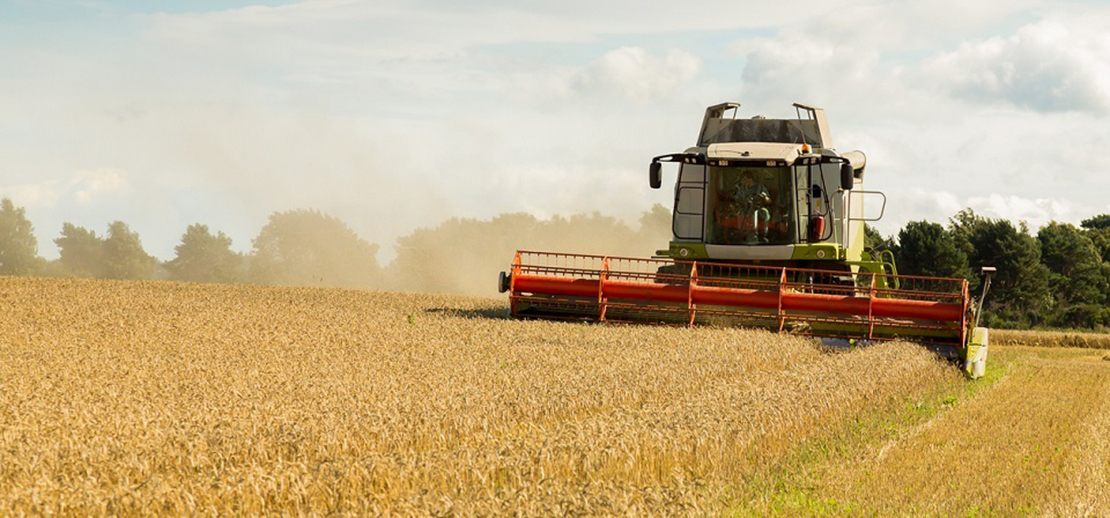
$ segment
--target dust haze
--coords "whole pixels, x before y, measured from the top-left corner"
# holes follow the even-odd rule
[[[451,219],[433,228],[421,229],[399,239],[396,246],[397,257],[385,268],[386,287],[400,290],[478,295],[497,295],[496,280],[499,272],[507,269],[516,250],[528,250],[638,257],[650,257],[657,249],[666,248],[671,235],[670,211],[659,204],[641,215],[638,228],[633,227],[614,217],[593,213],[543,219],[524,213],[504,214],[489,220]]]
[[[420,228],[387,244],[371,242],[352,229],[344,220],[312,208],[273,212],[265,225],[255,233],[249,253],[232,250],[232,240],[221,229],[200,223],[191,224],[180,236],[172,258],[163,261],[145,251],[144,238],[122,221],[111,222],[106,233],[65,222],[60,237],[53,240],[60,257],[50,260],[41,257],[25,211],[4,198],[4,208],[0,212],[0,227],[12,227],[21,239],[0,242],[0,251],[7,250],[6,259],[0,263],[0,275],[22,275],[124,279],[152,279],[208,283],[248,283],[266,285],[370,289],[491,296],[497,295],[497,273],[507,269],[517,249],[617,256],[648,257],[661,248],[666,248],[671,234],[670,211],[658,204],[643,213],[634,225],[614,216],[593,212],[543,218],[524,212],[502,214],[488,219],[452,218],[433,226]],[[394,253],[391,260],[381,262],[379,251],[387,247]],[[174,234],[163,231],[159,237],[164,239]]]

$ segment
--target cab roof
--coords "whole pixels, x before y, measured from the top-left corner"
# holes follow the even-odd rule
[[[751,142],[740,142],[738,143],[717,143],[709,145],[706,156],[710,161],[747,162],[773,162],[777,165],[791,166],[802,153],[802,144]]]

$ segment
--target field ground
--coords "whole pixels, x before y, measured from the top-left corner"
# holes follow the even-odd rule
[[[917,346],[897,342],[842,352],[828,352],[801,338],[730,329],[631,327],[504,320],[504,300],[357,291],[0,277],[0,514],[452,514],[1017,515],[1110,516],[1110,354],[1090,348],[993,347],[986,379],[970,381]]]

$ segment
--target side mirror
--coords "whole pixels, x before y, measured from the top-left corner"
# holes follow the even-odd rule
[[[854,186],[854,181],[855,179],[852,165],[848,162],[843,162],[840,167],[841,179],[841,188],[844,190],[851,190]]]
[[[658,162],[651,162],[649,169],[649,184],[652,189],[660,189],[662,182],[662,172],[661,170],[662,164]]]

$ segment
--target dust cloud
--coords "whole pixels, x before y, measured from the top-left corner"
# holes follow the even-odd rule
[[[433,228],[421,229],[397,240],[395,258],[385,269],[385,288],[393,290],[497,296],[497,273],[507,269],[516,250],[529,250],[639,257],[650,257],[657,249],[666,248],[671,235],[670,210],[656,204],[652,209],[643,213],[636,229],[616,218],[596,213],[573,215],[542,220],[525,213],[504,214],[489,220],[451,219]]]
[[[33,264],[27,274],[39,276],[166,280],[209,283],[247,283],[269,285],[329,287],[491,296],[496,296],[498,272],[508,269],[516,250],[527,250],[649,258],[656,250],[667,247],[671,234],[671,211],[658,204],[643,213],[635,226],[619,218],[594,212],[542,219],[527,213],[507,213],[488,219],[451,218],[432,227],[420,228],[394,241],[392,261],[381,263],[378,252],[381,246],[363,238],[342,220],[314,209],[299,209],[275,212],[251,242],[254,248],[245,254],[233,250],[231,237],[200,223],[192,225],[181,237],[172,260],[159,260],[146,252],[138,234],[119,221],[112,224],[123,230],[101,237],[93,231],[67,223],[60,238],[53,240],[59,250],[59,259],[36,257],[34,244],[26,251]]]

